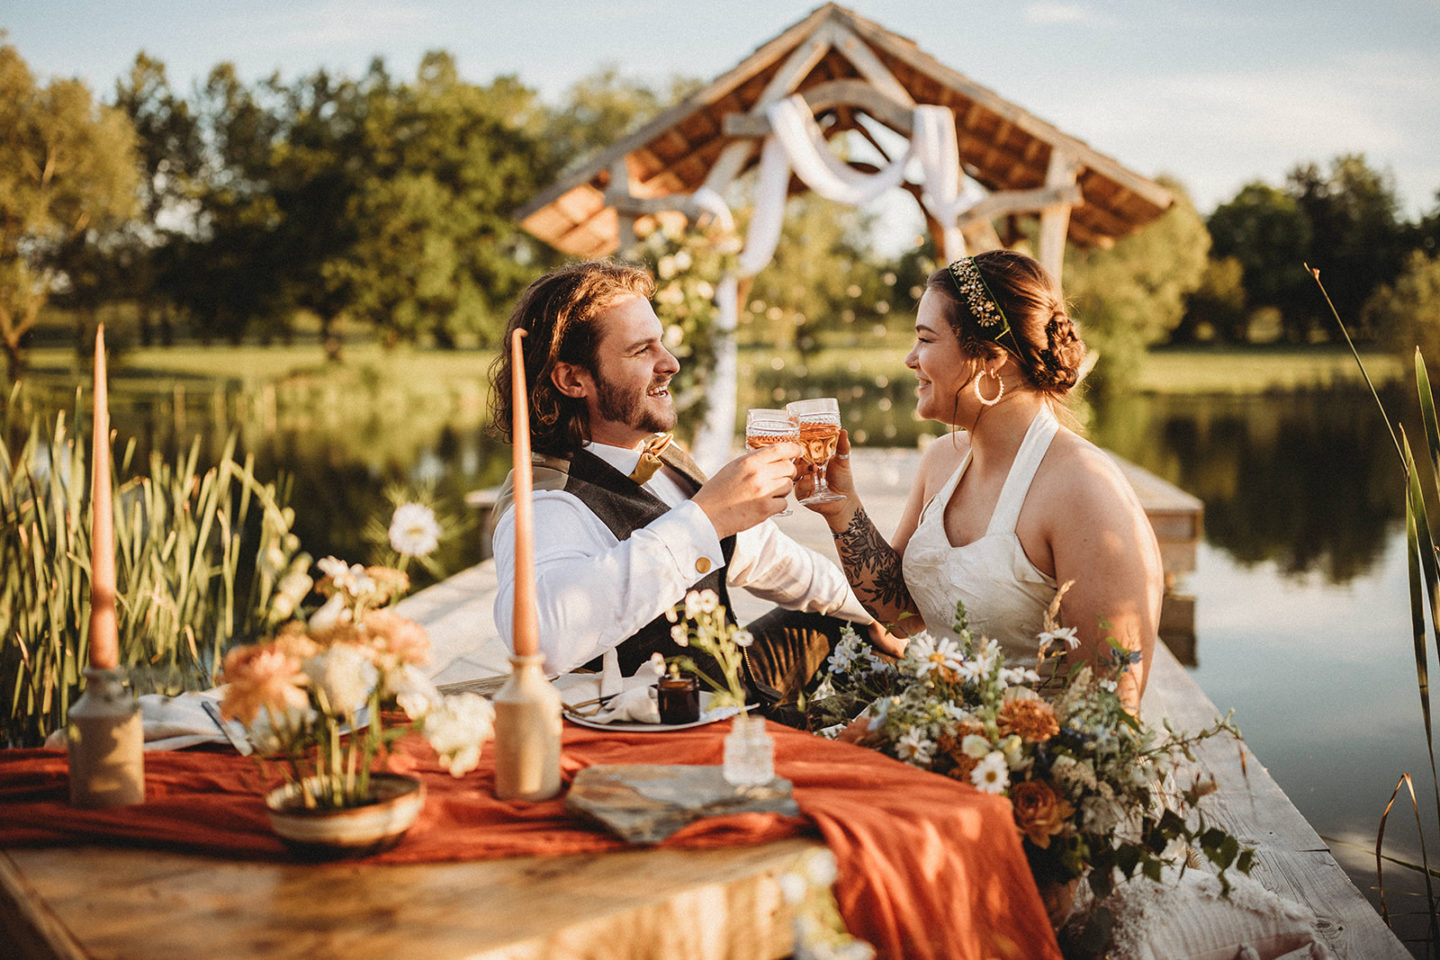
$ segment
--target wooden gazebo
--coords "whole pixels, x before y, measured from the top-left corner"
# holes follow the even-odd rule
[[[935,60],[909,40],[829,2],[761,47],[732,69],[543,191],[516,214],[524,229],[567,254],[588,259],[628,250],[656,217],[682,215],[694,222],[706,213],[730,219],[728,188],[742,175],[755,168],[754,209],[738,269],[743,276],[759,272],[773,252],[786,195],[809,189],[852,204],[899,185],[915,196],[944,259],[1010,245],[1033,233],[1034,254],[1056,278],[1061,276],[1065,244],[1107,245],[1161,215],[1173,201],[1167,190]],[[713,468],[728,458],[736,403],[737,278],[732,275],[716,286],[715,367],[707,389],[709,410],[691,448],[701,465]],[[852,130],[872,146],[880,164],[844,160],[826,144]],[[925,183],[905,181],[911,158],[919,161]],[[882,141],[906,140],[903,152]]]
[[[853,129],[885,153],[861,119],[863,115],[906,138],[913,134],[912,112],[918,103],[948,107],[953,114],[960,169],[988,194],[961,214],[957,221],[970,253],[1012,243],[1021,236],[1022,218],[1039,218],[1036,256],[1058,277],[1066,238],[1079,245],[1107,245],[1163,214],[1173,200],[1164,188],[1019,107],[920,50],[914,42],[829,2],[766,43],[738,65],[549,187],[516,214],[524,229],[560,250],[578,257],[606,256],[631,244],[637,224],[671,209],[694,217],[693,191],[706,186],[720,193],[758,163],[762,143],[772,129],[767,107],[796,93],[804,97],[827,140]],[[941,226],[927,211],[926,218],[938,242]],[[919,198],[922,185],[907,183],[902,185]],[[796,177],[790,191],[806,189]]]

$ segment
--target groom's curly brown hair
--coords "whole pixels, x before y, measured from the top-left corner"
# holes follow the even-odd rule
[[[650,299],[655,291],[653,276],[641,267],[614,260],[598,260],[569,264],[536,280],[522,294],[510,315],[501,351],[489,368],[491,433],[507,443],[513,443],[511,335],[517,327],[528,331],[522,342],[526,376],[532,450],[567,459],[591,439],[584,401],[564,395],[555,387],[551,375],[557,361],[577,365],[594,373],[598,340],[594,317],[623,297],[632,295]]]

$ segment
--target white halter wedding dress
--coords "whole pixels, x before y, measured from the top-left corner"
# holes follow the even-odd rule
[[[1010,665],[1033,666],[1038,635],[1057,588],[1056,580],[1037,569],[1025,553],[1014,528],[1037,468],[1060,426],[1049,409],[1044,406],[1031,422],[1008,474],[985,534],[975,541],[958,547],[951,545],[944,530],[944,511],[972,460],[969,453],[941,490],[925,505],[917,528],[906,547],[903,559],[904,579],[930,634],[937,637],[957,637],[953,627],[957,601],[963,602],[972,636],[988,636],[998,641]]]

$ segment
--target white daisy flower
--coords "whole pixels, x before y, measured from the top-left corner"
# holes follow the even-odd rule
[[[409,502],[396,507],[388,531],[389,542],[394,550],[402,556],[413,557],[426,557],[438,548],[442,529],[431,508],[419,503]]]
[[[997,750],[983,758],[971,774],[971,783],[984,792],[995,794],[1001,794],[1009,784],[1009,770],[1004,755]]]
[[[928,763],[933,757],[935,746],[918,728],[911,728],[896,742],[896,751],[899,758],[916,765],[923,765]]]
[[[915,676],[924,676],[937,667],[943,667],[957,671],[962,668],[963,660],[958,646],[953,639],[947,637],[934,644],[933,650],[921,660]]]
[[[922,632],[910,638],[905,651],[905,660],[919,665],[928,662],[936,648],[934,638],[927,632]]]
[[[1069,650],[1074,650],[1079,646],[1080,642],[1077,631],[1074,627],[1058,627],[1053,630],[1042,631],[1038,636],[1040,652],[1045,652],[1053,644],[1057,642],[1063,642]]]

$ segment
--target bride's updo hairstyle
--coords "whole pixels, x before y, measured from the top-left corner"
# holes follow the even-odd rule
[[[1086,348],[1075,325],[1067,313],[1057,285],[1036,260],[1011,250],[995,250],[964,258],[934,272],[927,280],[927,289],[938,294],[944,302],[944,315],[957,337],[962,354],[975,360],[991,356],[996,345],[1012,354],[1031,388],[1060,400],[1075,386]]]

